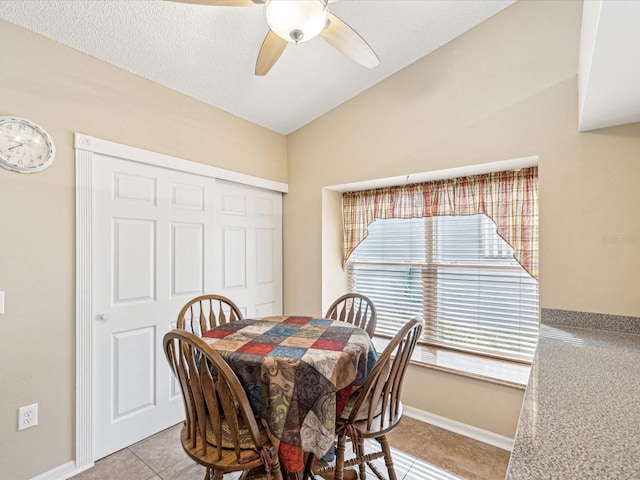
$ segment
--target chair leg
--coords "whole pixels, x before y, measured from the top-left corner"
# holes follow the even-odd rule
[[[281,471],[281,466],[277,457],[273,460],[273,461],[271,465],[272,475],[274,479],[275,480],[283,480],[282,469]]]
[[[307,457],[305,463],[305,467],[303,473],[302,480],[314,480],[315,476],[313,473],[313,466],[315,458],[314,454],[309,452],[308,454],[307,452]]]
[[[359,438],[356,450],[356,455],[359,460],[359,480],[366,480],[366,463],[363,458],[365,454],[364,438]]]
[[[344,476],[344,458],[346,435],[344,434],[339,435],[335,452],[335,465],[334,480],[343,480]]]
[[[389,443],[387,437],[383,435],[383,436],[377,438],[377,439],[381,446],[384,453],[384,457],[385,463],[389,476],[389,480],[397,480],[390,449]]]

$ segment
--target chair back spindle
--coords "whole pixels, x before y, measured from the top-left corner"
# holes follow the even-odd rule
[[[364,329],[371,338],[375,331],[377,316],[376,308],[372,301],[364,295],[355,293],[349,293],[337,298],[327,311],[325,318],[347,322]]]
[[[224,324],[243,319],[242,314],[238,306],[228,298],[220,295],[210,294],[194,297],[182,308],[178,315],[177,324],[177,328],[186,330],[200,336],[205,332],[211,329]]]

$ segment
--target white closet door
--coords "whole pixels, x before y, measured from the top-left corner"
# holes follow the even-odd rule
[[[175,327],[176,317],[183,304],[192,297],[215,290],[216,257],[215,253],[216,183],[212,178],[95,154],[93,166],[93,283],[94,287],[93,372],[93,455],[95,460],[127,446],[181,421],[184,417],[182,397],[164,354],[162,340],[165,333]]]
[[[216,212],[216,226],[218,230],[216,251],[219,259],[219,268],[215,271],[217,291],[233,300],[241,309],[244,317],[259,317],[271,315],[280,315],[282,311],[282,195],[276,192],[225,181],[218,180],[216,190],[218,201]]]

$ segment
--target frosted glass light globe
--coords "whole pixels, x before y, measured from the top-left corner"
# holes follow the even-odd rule
[[[268,26],[276,35],[289,42],[294,43],[303,43],[319,35],[326,25],[327,17],[326,0],[268,0],[265,5],[265,15]]]

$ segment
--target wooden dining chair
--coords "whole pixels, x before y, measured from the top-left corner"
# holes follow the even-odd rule
[[[364,295],[355,293],[348,293],[336,299],[326,312],[325,318],[343,321],[353,324],[365,330],[371,338],[374,335],[377,318],[377,314],[375,306],[371,300]]]
[[[189,457],[206,468],[205,480],[222,480],[224,473],[243,471],[243,479],[282,480],[278,456],[268,439],[266,432],[256,419],[244,390],[235,374],[221,356],[202,339],[185,330],[175,329],[164,335],[164,348],[166,356],[182,391],[186,420],[181,432],[182,446]]]
[[[176,328],[188,330],[195,334],[200,336],[207,331],[217,326],[242,319],[242,314],[239,308],[233,301],[226,297],[220,295],[209,294],[196,297],[186,303],[179,313]]]
[[[372,461],[383,456],[390,480],[397,480],[387,435],[401,420],[403,409],[400,397],[403,380],[410,358],[422,330],[422,317],[416,317],[407,323],[391,341],[380,356],[370,373],[364,386],[350,397],[336,425],[337,439],[334,464],[314,471],[314,457],[311,453],[307,459],[303,480],[314,478],[314,474],[320,475],[333,471],[335,480],[344,480],[344,468],[359,465],[359,480],[366,480],[366,466],[368,466],[380,480],[386,479]],[[366,438],[374,438],[380,444],[381,450],[369,453],[365,452],[365,442]],[[356,458],[345,461],[344,456],[347,439],[353,442]]]

